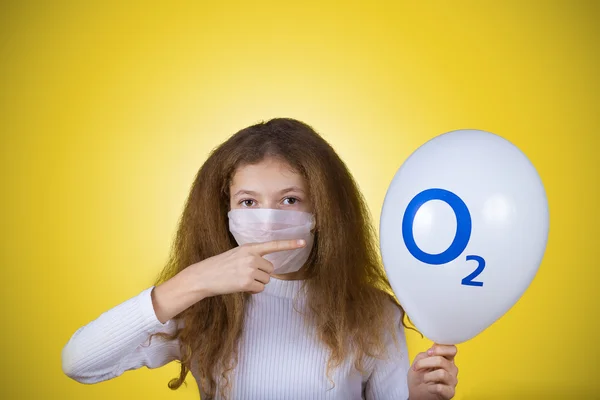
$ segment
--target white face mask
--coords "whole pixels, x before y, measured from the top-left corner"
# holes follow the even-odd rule
[[[272,209],[234,209],[228,212],[229,222],[229,229],[238,244],[242,245],[247,243],[266,242],[275,240],[302,239],[306,240],[306,245],[301,248],[276,252],[262,256],[272,263],[276,274],[283,274],[297,271],[304,265],[308,258],[313,245],[314,235],[311,231],[315,226],[315,219],[313,214],[307,212]]]

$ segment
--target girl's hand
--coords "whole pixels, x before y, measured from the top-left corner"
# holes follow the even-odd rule
[[[189,274],[186,278],[195,282],[196,291],[201,294],[201,298],[238,292],[245,292],[258,293],[263,291],[266,284],[270,281],[270,277],[274,270],[272,263],[263,258],[264,255],[275,252],[300,248],[306,245],[304,241],[294,240],[280,240],[261,243],[250,243],[236,247],[230,250],[192,265],[187,268]]]
[[[409,400],[445,400],[453,398],[458,380],[457,381],[458,369],[454,361],[457,350],[456,346],[452,345],[443,345],[435,344],[426,352],[418,353],[408,374]]]
[[[151,293],[152,303],[157,318],[162,324],[166,322],[199,301],[207,297],[218,295],[245,291],[255,293],[261,292],[270,280],[270,276],[274,269],[273,265],[261,256],[274,252],[299,248],[306,245],[296,240],[281,240],[262,243],[254,243],[236,247],[223,253],[191,265],[181,271],[173,277],[154,288]]]

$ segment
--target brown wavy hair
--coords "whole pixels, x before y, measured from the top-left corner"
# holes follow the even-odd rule
[[[280,157],[306,179],[316,219],[314,244],[306,266],[306,276],[303,282],[307,291],[307,322],[315,326],[319,338],[330,350],[327,376],[347,358],[352,357],[356,368],[362,372],[364,356],[379,357],[384,353],[384,334],[388,330],[397,342],[395,321],[386,310],[391,310],[390,301],[400,309],[404,326],[413,330],[404,321],[404,311],[394,296],[380,259],[375,233],[365,201],[347,167],[328,143],[310,125],[291,118],[274,118],[242,129],[212,151],[196,175],[179,222],[170,257],[155,283],[157,285],[171,278],[190,265],[232,249],[238,244],[228,230],[229,188],[232,176],[238,167],[259,162],[268,157]],[[244,325],[244,310],[252,294],[235,293],[205,298],[173,318],[183,320],[183,327],[172,335],[161,333],[154,334],[170,339],[178,338],[181,346],[181,374],[169,382],[169,388],[176,389],[181,386],[192,367],[192,358],[196,357],[202,389],[210,399],[216,395],[218,375],[222,378],[219,388],[225,395],[230,385],[228,374],[238,363],[237,347]]]

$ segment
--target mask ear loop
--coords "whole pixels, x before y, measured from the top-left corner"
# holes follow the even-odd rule
[[[313,214],[313,220],[312,225],[313,225],[310,230],[310,233],[314,234],[312,235],[316,234],[317,230],[317,218],[315,214]]]

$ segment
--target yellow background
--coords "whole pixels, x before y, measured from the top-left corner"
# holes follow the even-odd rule
[[[598,398],[598,260],[599,100],[599,2],[565,1],[382,2],[186,2],[31,2],[0,2],[0,93],[2,248],[2,379],[1,399],[198,399],[197,387],[190,375],[188,387],[172,393],[166,382],[179,371],[176,362],[158,370],[141,369],[91,387],[71,381],[61,372],[60,351],[74,330],[150,285],[166,258],[178,218],[193,177],[211,149],[237,130],[264,119],[287,115],[310,123],[329,140],[348,164],[367,197],[376,223],[388,184],[398,167],[420,144],[441,133],[460,128],[486,129],[508,138],[529,156],[545,182],[551,213],[551,228],[546,256],[532,285],[515,307],[484,333],[459,347],[460,381],[456,399]],[[409,332],[411,358],[430,343]]]

